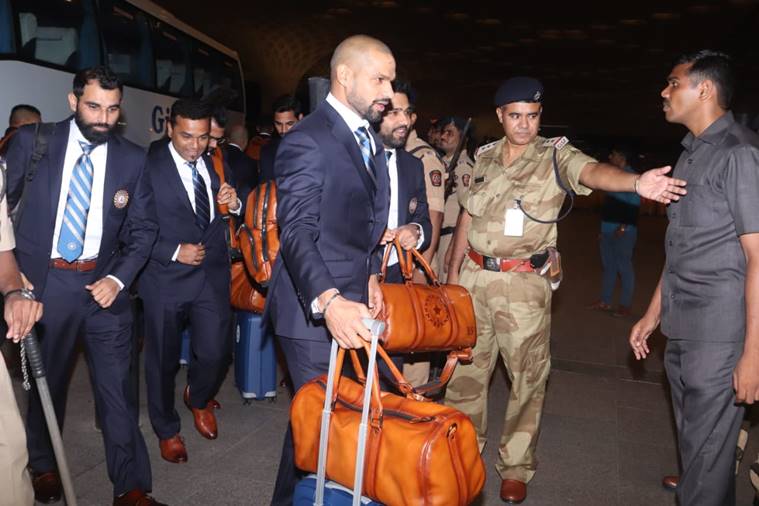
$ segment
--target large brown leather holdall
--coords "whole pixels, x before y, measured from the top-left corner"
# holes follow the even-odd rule
[[[225,232],[230,261],[230,273],[231,277],[230,288],[230,304],[234,309],[252,312],[263,312],[265,301],[264,295],[255,287],[246,271],[240,252],[238,236],[235,229],[236,225],[235,217],[230,213],[227,205],[218,205],[218,211],[225,222]],[[225,183],[225,176],[223,166],[223,156],[221,148],[215,148],[212,157],[213,168],[220,180],[221,184]]]
[[[375,366],[370,415],[365,448],[362,494],[389,506],[406,506],[465,505],[471,503],[481,491],[485,481],[485,471],[473,425],[468,417],[455,409],[379,391]],[[340,375],[345,352],[341,349],[337,356],[334,394],[328,428],[329,434],[326,457],[326,478],[353,489],[359,427],[364,397],[364,385]],[[296,466],[304,471],[317,472],[321,422],[319,416],[324,406],[327,374],[305,384],[296,394],[291,405],[290,416],[294,441]],[[360,378],[364,371],[357,371]],[[353,359],[354,367],[359,360]]]
[[[466,289],[457,285],[441,284],[427,262],[417,250],[403,251],[396,239],[393,246],[397,249],[400,267],[404,277],[404,283],[388,283],[384,282],[391,247],[386,248],[382,266],[382,279],[380,285],[384,298],[384,309],[377,318],[385,322],[385,331],[380,338],[386,351],[396,353],[456,350],[469,350],[476,344],[476,322],[471,297]],[[430,285],[416,284],[412,281],[414,258],[420,264],[431,281]]]
[[[244,223],[240,228],[238,233],[239,243],[248,272],[256,282],[265,287],[271,278],[272,268],[279,251],[279,231],[276,218],[277,200],[277,193],[275,181],[266,181],[257,186],[248,196]]]

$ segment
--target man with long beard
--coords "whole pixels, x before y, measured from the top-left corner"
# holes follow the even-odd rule
[[[21,271],[30,282],[28,287],[45,306],[44,315],[37,326],[41,352],[59,425],[63,425],[68,380],[75,360],[77,339],[82,338],[85,347],[97,413],[102,424],[108,473],[114,485],[114,505],[155,505],[160,504],[146,494],[152,487],[149,457],[138,423],[138,409],[129,371],[132,351],[132,314],[127,290],[146,262],[158,231],[152,192],[144,179],[144,151],[113,132],[121,112],[122,86],[115,74],[107,67],[94,67],[76,73],[68,100],[74,116],[55,125],[44,156],[39,160],[34,174],[28,173],[36,142],[34,127],[22,127],[13,139],[7,157],[9,208],[16,208],[16,257]],[[61,484],[37,390],[33,390],[29,401],[27,422],[28,449],[36,500],[45,503],[61,500]]]

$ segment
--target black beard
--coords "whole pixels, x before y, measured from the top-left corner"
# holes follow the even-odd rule
[[[390,134],[386,136],[385,135],[381,135],[383,143],[386,146],[397,149],[402,148],[405,146],[408,135],[408,133],[400,139],[393,135],[393,132],[390,132]]]
[[[78,111],[75,115],[75,122],[84,137],[90,142],[96,145],[106,143],[109,139],[116,124],[112,125],[97,123],[89,124],[80,115]],[[95,130],[95,127],[107,127],[106,131]]]
[[[377,123],[381,121],[385,111],[378,111],[372,108],[373,104],[371,104],[366,112],[364,116],[367,121],[371,123]]]

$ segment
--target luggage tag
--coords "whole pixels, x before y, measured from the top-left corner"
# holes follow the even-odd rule
[[[517,201],[515,201],[514,206],[506,210],[505,215],[504,235],[514,237],[522,237],[524,230],[524,222],[525,214],[519,206]]]

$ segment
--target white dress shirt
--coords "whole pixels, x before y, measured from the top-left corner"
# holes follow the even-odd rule
[[[171,142],[169,142],[169,149],[183,185],[191,204],[194,212],[196,208],[195,199],[195,194],[192,169],[188,164],[189,162],[183,158],[176,150]],[[202,156],[196,160],[196,168],[200,176],[204,181],[208,198],[210,214],[209,215],[209,222],[214,220],[215,214],[215,208],[211,185],[211,178]]]
[[[80,259],[85,260],[97,257],[101,244],[104,205],[103,198],[107,153],[107,142],[95,147],[90,153],[90,158],[93,168],[93,182],[87,219],[83,249]],[[73,119],[71,119],[68,140],[64,161],[54,232],[51,259],[61,258],[61,254],[57,251],[57,246],[66,205],[71,178],[77,161],[83,153],[79,142],[91,143],[84,137]]]
[[[372,150],[372,154],[377,154],[377,148],[373,136],[370,132],[371,127],[368,121],[360,116],[348,107],[339,101],[330,93],[326,96],[326,101],[332,106],[345,122],[353,134],[360,149],[361,146],[360,139],[355,132],[361,127],[365,127],[370,140]]]
[[[181,181],[189,199],[194,213],[196,209],[194,184],[192,170],[188,163],[175,149],[172,142],[169,142],[169,149],[180,177]],[[196,169],[203,180],[205,184],[208,197],[209,207],[209,223],[215,218],[215,202],[213,198],[210,174],[202,156],[196,160]],[[229,212],[239,216],[241,209],[241,203],[238,197],[238,206],[236,210],[229,210]],[[172,257],[172,261],[176,261],[181,245],[179,243]]]
[[[399,226],[398,219],[399,214],[398,175],[397,154],[395,148],[391,148],[385,147],[385,153],[390,155],[387,163],[388,167],[390,183],[390,201],[387,228],[393,230]],[[397,250],[393,247],[388,260],[388,267],[398,263]],[[424,240],[424,233],[422,227],[417,223],[410,223],[417,226],[420,233],[420,237],[417,243],[417,248],[423,244]],[[392,245],[387,245],[386,247],[392,247]]]
[[[106,143],[95,146],[90,153],[89,157],[93,167],[93,182],[90,199],[90,206],[88,212],[81,260],[95,259],[98,255],[101,246],[104,211],[104,185],[108,148]],[[75,165],[83,153],[79,141],[91,144],[82,134],[73,117],[70,122],[69,135],[65,155],[52,246],[51,259],[63,258],[57,248],[62,223],[68,196],[69,187]],[[109,275],[105,277],[113,279],[118,285],[120,290],[124,288],[124,284],[116,276]]]

